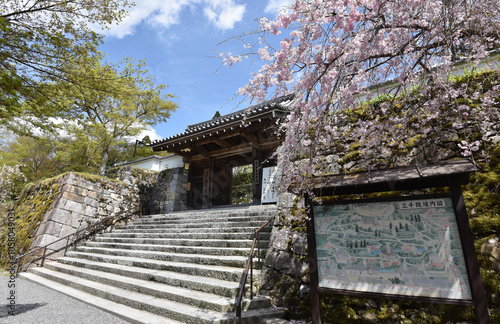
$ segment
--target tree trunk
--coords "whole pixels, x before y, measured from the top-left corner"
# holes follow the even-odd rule
[[[100,173],[99,171],[100,176],[105,176],[107,171],[106,168],[108,160],[108,149],[105,149],[103,152],[102,156],[102,160],[100,168]]]

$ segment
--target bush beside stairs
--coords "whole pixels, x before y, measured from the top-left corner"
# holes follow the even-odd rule
[[[235,303],[248,258],[255,230],[275,215],[276,206],[253,206],[245,207],[183,212],[142,217],[109,233],[99,235],[53,262],[47,262],[44,267],[34,267],[20,276],[44,285],[112,313],[128,321],[135,323],[234,323]],[[269,319],[282,317],[283,313],[271,306],[269,299],[255,294],[259,280],[258,262],[254,258],[254,299],[249,298],[249,283],[242,305],[242,323],[260,323]],[[264,253],[269,243],[271,226],[267,226],[260,235],[260,243]]]

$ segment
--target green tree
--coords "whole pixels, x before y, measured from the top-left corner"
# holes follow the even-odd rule
[[[12,166],[19,165],[21,170],[29,181],[34,181],[55,175],[59,173],[62,167],[56,156],[57,141],[50,137],[38,137],[18,136],[15,140],[11,141],[6,147],[2,161],[3,164]]]
[[[61,113],[62,118],[72,122],[65,123],[65,128],[69,135],[77,137],[90,148],[89,153],[98,154],[98,162],[95,158],[88,156],[99,164],[99,173],[104,176],[106,167],[116,161],[110,160],[110,154],[113,149],[126,145],[133,138],[148,127],[153,126],[160,122],[166,122],[178,105],[170,100],[175,96],[164,92],[166,85],[156,85],[153,76],[148,76],[144,61],[134,62],[128,59],[124,62],[124,67],[105,65],[94,59],[90,58],[85,62],[77,62],[73,68],[77,71],[72,74],[76,82],[51,85],[54,100],[58,106],[65,107]]]
[[[52,82],[74,82],[72,66],[69,62],[82,59],[87,55],[102,59],[102,55],[97,49],[103,38],[89,28],[88,24],[100,25],[105,28],[112,23],[120,21],[125,14],[125,9],[130,6],[129,0],[29,0],[25,1],[11,0],[0,2],[0,124],[15,126],[12,122],[13,117],[29,114],[43,119],[56,113],[53,106],[44,103],[51,100],[50,89],[43,85]]]

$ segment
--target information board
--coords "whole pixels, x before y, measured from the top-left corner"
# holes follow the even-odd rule
[[[277,192],[276,188],[277,182],[277,167],[263,167],[262,188],[262,192],[261,203],[273,203],[277,202]]]
[[[468,301],[472,300],[471,291],[458,228],[451,198],[447,197],[368,202],[361,201],[340,203],[330,205],[317,205],[313,207],[319,288],[324,288],[405,296],[429,297]]]

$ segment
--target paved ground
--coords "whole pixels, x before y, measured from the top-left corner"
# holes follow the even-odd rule
[[[15,279],[15,317],[8,314],[9,309],[8,307],[11,288],[8,287],[9,279],[6,275],[0,275],[0,323],[25,324],[35,323],[38,324],[57,324],[74,323],[93,324],[97,323],[114,324],[128,323],[127,322],[115,316],[58,292],[32,282],[22,278]]]

